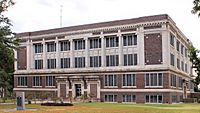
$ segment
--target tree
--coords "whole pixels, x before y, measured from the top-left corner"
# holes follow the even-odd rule
[[[200,57],[199,59],[198,54],[200,51],[199,50],[192,46],[190,46],[189,51],[190,52],[189,55],[190,60],[192,63],[192,67],[195,71],[197,74],[196,78],[193,80],[193,84],[194,83],[196,87],[195,88],[196,92],[198,89],[198,87],[197,87],[200,83]]]
[[[197,14],[199,18],[200,16],[200,0],[194,0],[193,2],[194,6],[191,12],[194,14]]]
[[[4,14],[10,6],[14,5],[14,2],[11,0],[1,0],[0,3],[0,95],[1,97],[5,97],[9,96],[10,92],[12,92],[13,79],[14,65],[14,54],[13,49],[16,49],[18,44],[18,40],[19,41],[15,36],[15,33],[13,33],[10,27],[12,26],[11,22],[8,17],[5,17]]]

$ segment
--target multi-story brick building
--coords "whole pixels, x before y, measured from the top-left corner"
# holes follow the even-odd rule
[[[18,59],[15,64],[14,84],[14,91],[37,92],[35,91],[50,92],[54,92],[59,97],[65,98],[70,96],[79,98],[82,94],[91,94],[96,99],[106,102],[125,102],[148,103],[170,103],[179,102],[193,92],[191,63],[188,57],[188,48],[191,43],[178,28],[173,20],[167,15],[162,15],[148,16],[138,18],[105,22],[83,25],[67,27],[30,32],[18,33],[17,36],[22,40],[19,49],[15,53],[15,57]]]

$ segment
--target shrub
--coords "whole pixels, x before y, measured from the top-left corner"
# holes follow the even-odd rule
[[[73,104],[69,103],[41,103],[41,106],[73,106]]]

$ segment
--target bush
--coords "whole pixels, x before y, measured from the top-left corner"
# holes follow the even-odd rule
[[[199,98],[197,102],[200,103],[200,99]]]
[[[69,103],[41,103],[41,106],[73,106],[73,104]]]

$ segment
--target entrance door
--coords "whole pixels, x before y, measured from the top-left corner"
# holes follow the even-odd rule
[[[60,84],[60,97],[66,98],[66,84]]]
[[[90,84],[90,94],[93,98],[97,98],[97,84]]]
[[[183,95],[184,99],[187,98],[187,88],[188,87],[184,86],[183,91]]]
[[[81,84],[75,84],[75,95],[76,97],[80,97],[81,95]]]

